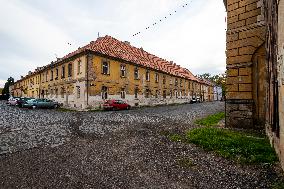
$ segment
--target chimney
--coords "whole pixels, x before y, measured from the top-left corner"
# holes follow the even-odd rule
[[[29,70],[28,75],[31,75],[33,73],[30,71]]]
[[[139,49],[143,51],[143,48],[142,47]]]
[[[124,43],[125,43],[129,45],[130,45],[130,42],[128,41],[124,41]]]

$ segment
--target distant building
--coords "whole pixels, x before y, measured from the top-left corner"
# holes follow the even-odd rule
[[[222,93],[222,87],[217,85],[214,85],[214,101],[219,101],[223,100],[222,96],[223,98]]]
[[[61,103],[65,106],[82,109],[98,107],[107,99],[122,99],[133,105],[151,105],[190,102],[192,98],[199,98],[203,94],[201,89],[208,88],[205,97],[210,101],[214,99],[209,94],[213,87],[207,83],[203,82],[198,79],[188,70],[172,62],[163,59],[149,53],[140,48],[132,47],[129,42],[123,42],[109,36],[105,36],[91,42],[85,46],[53,62],[46,66],[38,68],[34,71],[23,77],[14,84],[13,93],[16,96],[24,96],[53,99]]]

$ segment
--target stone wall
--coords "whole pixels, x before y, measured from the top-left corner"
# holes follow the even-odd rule
[[[258,51],[263,45],[265,41],[265,29],[263,5],[262,1],[256,0],[228,0],[227,3],[227,53],[227,85],[226,108],[226,123],[228,127],[233,127],[254,128],[253,122],[257,119],[254,115],[256,107],[255,107],[257,99],[254,98],[253,91],[256,88],[254,80],[255,76],[254,73],[254,62],[253,58]]]

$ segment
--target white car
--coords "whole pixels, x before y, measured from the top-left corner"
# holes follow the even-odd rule
[[[12,95],[8,100],[8,105],[16,106],[17,105],[17,101],[21,98],[16,97],[12,97]]]

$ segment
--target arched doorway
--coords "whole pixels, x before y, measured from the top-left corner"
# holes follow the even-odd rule
[[[252,89],[253,87],[253,98],[254,102],[253,115],[253,122],[255,127],[257,127],[264,128],[265,122],[266,99],[267,83],[267,72],[266,59],[265,55],[266,53],[265,46],[263,43],[255,52],[253,55],[252,59],[253,65],[252,73],[253,79],[252,77],[253,84]]]

